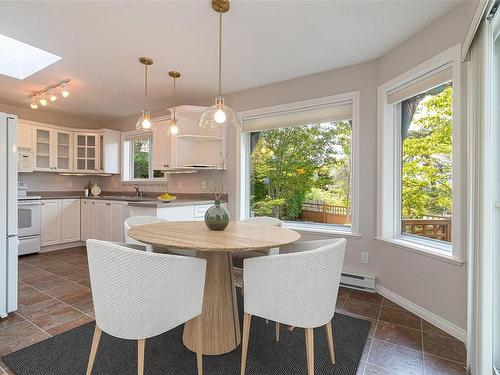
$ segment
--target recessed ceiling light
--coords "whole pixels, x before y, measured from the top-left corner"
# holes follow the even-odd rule
[[[61,57],[11,38],[4,35],[0,34],[0,74],[22,80],[43,69],[61,59]]]

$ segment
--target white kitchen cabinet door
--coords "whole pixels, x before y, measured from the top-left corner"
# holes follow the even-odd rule
[[[108,202],[104,201],[93,201],[91,205],[91,211],[92,229],[90,238],[94,239],[103,240],[107,240],[108,210]]]
[[[96,133],[75,133],[75,148],[74,146],[75,154],[74,156],[75,164],[74,170],[77,172],[88,173],[94,173],[98,172],[99,156],[99,135]]]
[[[169,208],[163,207],[158,210],[158,214],[157,216],[165,220],[172,221],[194,221],[194,206],[179,206],[177,207],[167,207]]]
[[[81,235],[81,240],[84,241],[90,238],[91,238],[92,227],[91,204],[93,203],[88,200],[82,200],[81,203],[81,217],[80,221]]]
[[[51,128],[38,127],[33,128],[33,142],[34,148],[33,152],[34,162],[34,169],[37,171],[45,171],[54,172],[54,152],[53,148],[54,146],[52,132]]]
[[[79,241],[81,240],[80,233],[81,229],[80,224],[81,216],[80,199],[63,199],[62,202],[62,217],[61,242],[63,243]]]
[[[108,217],[107,240],[110,241],[120,242],[124,242],[124,221],[126,217],[126,212],[127,206],[120,202],[114,202],[112,201],[108,203]]]
[[[120,174],[121,144],[121,133],[117,131],[105,129],[100,136],[100,166],[99,168],[101,173]]]
[[[153,133],[152,160],[154,170],[164,170],[172,167],[172,162],[171,157],[172,151],[171,136],[169,135],[168,126],[165,121],[154,124]]]
[[[41,205],[41,246],[55,245],[61,243],[61,214],[62,200],[42,200]]]
[[[73,170],[74,147],[73,142],[73,132],[68,131],[54,130],[53,133],[53,153],[54,151],[53,160],[54,165],[56,172],[72,172]]]
[[[17,148],[31,149],[32,147],[32,130],[33,126],[29,124],[26,124],[21,121],[18,121],[17,132]]]

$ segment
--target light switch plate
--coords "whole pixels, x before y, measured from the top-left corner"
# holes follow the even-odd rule
[[[368,252],[362,252],[361,255],[361,263],[366,264],[370,263],[369,262],[369,256]]]

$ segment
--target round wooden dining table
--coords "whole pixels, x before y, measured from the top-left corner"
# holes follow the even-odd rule
[[[292,243],[300,238],[300,234],[294,231],[283,228],[239,222],[231,222],[224,231],[212,231],[207,228],[204,222],[167,222],[137,226],[128,231],[128,235],[138,241],[155,246],[166,248],[195,250],[198,257],[206,259],[207,263],[203,308],[201,318],[203,337],[203,355],[218,355],[227,353],[237,348],[241,341],[241,336],[235,287],[233,277],[231,252],[265,250]],[[183,338],[183,344],[192,351],[196,350],[196,324],[193,320],[185,323]]]

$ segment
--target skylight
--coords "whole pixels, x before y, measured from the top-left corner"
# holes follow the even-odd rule
[[[61,57],[11,38],[4,35],[0,34],[0,74],[22,80],[43,69],[61,59]]]

